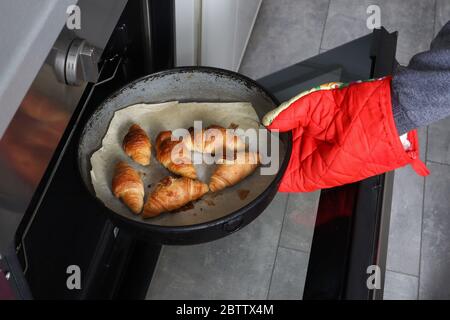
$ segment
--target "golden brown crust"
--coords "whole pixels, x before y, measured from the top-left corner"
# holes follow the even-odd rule
[[[112,189],[113,193],[116,197],[121,199],[135,214],[139,214],[142,210],[144,199],[144,186],[139,173],[126,163],[121,161],[116,164],[114,175],[112,182]]]
[[[232,161],[222,163],[218,165],[210,180],[209,187],[212,192],[216,192],[221,190],[227,187],[235,185],[254,172],[259,165],[260,161],[259,154],[255,152],[242,152],[237,154],[236,159]]]
[[[192,201],[197,200],[209,191],[208,185],[198,180],[195,180],[184,177],[177,178],[167,177],[160,181],[158,185],[153,192],[148,198],[145,204],[144,209],[142,214],[144,218],[154,217],[164,212],[176,210]]]
[[[156,151],[156,157],[159,162],[170,171],[176,174],[181,176],[186,177],[193,179],[197,178],[196,170],[191,160],[190,153],[183,145],[180,141],[171,141],[172,131],[162,131],[158,136],[155,143]],[[179,148],[177,150],[173,148]]]
[[[149,165],[151,157],[151,142],[148,136],[144,130],[137,124],[133,124],[124,138],[123,143],[123,148],[126,154],[132,158],[136,162],[144,166]]]
[[[235,151],[240,151],[245,150],[246,146],[245,142],[240,138],[232,133],[232,129],[231,131],[221,126],[217,125],[212,125],[201,131],[194,134],[194,133],[191,127],[190,131],[191,139],[185,139],[185,143],[188,150],[204,153],[212,154],[216,151],[220,150],[224,152],[227,149]]]

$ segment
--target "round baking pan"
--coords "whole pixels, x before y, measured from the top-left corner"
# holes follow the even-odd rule
[[[229,197],[229,203],[235,203],[234,207],[228,211],[216,207],[206,212],[199,212],[201,219],[197,218],[191,222],[182,216],[183,212],[165,214],[171,215],[170,224],[164,224],[161,219],[143,219],[132,214],[117,213],[109,209],[96,197],[91,181],[90,172],[91,168],[90,159],[93,153],[101,147],[102,140],[113,117],[115,111],[137,103],[159,103],[169,101],[190,102],[250,102],[261,119],[267,112],[278,106],[278,101],[256,82],[240,74],[216,68],[202,67],[181,67],[152,74],[131,82],[107,98],[93,113],[86,123],[81,134],[78,149],[78,164],[81,177],[89,192],[105,209],[113,220],[119,227],[130,229],[135,233],[157,243],[178,245],[202,243],[220,238],[242,228],[256,218],[271,202],[277,191],[279,183],[287,166],[291,152],[291,144],[290,133],[279,134],[279,150],[270,151],[278,153],[279,163],[278,171],[269,177],[263,177],[256,172],[248,178],[264,185],[263,191],[253,196],[242,204],[236,198],[236,192],[228,191],[223,197]]]

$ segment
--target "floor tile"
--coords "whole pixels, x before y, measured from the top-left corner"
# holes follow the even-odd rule
[[[420,276],[419,295],[420,299],[450,299],[450,236],[450,166],[428,163],[431,175],[426,178],[424,205],[423,230],[422,233],[422,247]]]
[[[414,276],[405,275],[387,270],[385,276],[385,284],[383,298],[385,300],[417,300],[418,286],[418,278]]]
[[[420,157],[421,160],[424,161],[426,160],[426,157],[428,145],[428,127],[422,127],[418,129],[418,133]]]
[[[306,276],[309,258],[309,254],[293,250],[280,247],[277,255],[268,298],[276,300],[297,300],[302,299]]]
[[[435,34],[437,34],[445,24],[449,21],[450,21],[450,1],[446,0],[436,0],[436,9],[435,30]]]
[[[248,1],[247,0],[243,1],[237,1],[237,7],[236,30],[246,30],[246,32],[235,32],[235,46],[241,49],[235,53],[239,53],[239,55],[235,55],[235,60],[234,58],[235,66],[235,70],[239,69],[240,65],[242,62],[243,56],[251,34],[257,14],[259,14],[259,8],[263,0],[252,0]]]
[[[440,121],[429,126],[428,135],[428,145],[427,160],[433,161],[441,163],[450,164],[450,116],[448,118]]]
[[[332,0],[330,6],[321,48],[330,49],[367,34],[371,32],[367,27],[366,21],[369,16],[366,12],[369,5],[379,5],[381,10],[381,25],[385,27],[389,31],[399,31],[399,36],[397,50],[397,59],[402,64],[407,64],[412,56],[417,53],[428,49],[434,32],[434,27],[435,1],[433,0],[362,0]]]
[[[311,247],[315,224],[317,211],[320,195],[320,191],[309,193],[291,193],[289,195],[284,222],[280,240],[280,245],[284,247],[309,252]]]
[[[331,49],[341,45],[367,34],[371,33],[371,30],[367,29],[366,24],[366,9],[368,5],[365,1],[343,0],[333,0],[330,4],[321,47],[323,49]]]
[[[269,0],[263,0],[260,10],[241,65],[240,72],[252,78],[257,79],[288,66],[306,59],[318,54],[324,25],[326,19],[329,0],[279,0],[275,1]]]
[[[424,178],[417,175],[410,166],[395,170],[389,233],[387,261],[387,268],[390,270],[418,276],[419,274],[421,242],[423,196]]]
[[[150,286],[147,295],[147,299],[266,299],[268,292],[278,244],[287,198],[287,194],[278,194],[267,209],[254,221],[243,229],[225,238],[208,243],[192,246],[164,246]]]

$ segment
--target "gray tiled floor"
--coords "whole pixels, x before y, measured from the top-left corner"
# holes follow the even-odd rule
[[[320,192],[291,194],[290,193],[288,202],[280,240],[280,246],[305,252],[309,252],[310,250],[316,218],[318,202],[320,196]]]
[[[388,244],[389,247],[387,261],[387,269],[417,276],[419,275],[420,253],[421,241],[422,219],[423,196],[424,178],[416,175],[411,167],[405,167],[395,171],[393,198],[391,214],[390,230]]]
[[[428,132],[429,136],[428,151],[428,160],[429,160],[441,163],[450,164],[450,118],[447,118],[429,126]]]
[[[321,40],[323,27],[325,23],[329,0],[279,0],[275,1],[263,0],[258,16],[255,23],[254,29],[241,65],[240,72],[253,78],[257,79],[268,74],[318,54]]]
[[[449,200],[450,184],[450,158],[449,154],[450,138],[450,117],[428,127],[428,136],[424,135],[425,130],[421,130],[422,152],[427,154],[421,158],[428,160],[427,164],[431,172],[430,176],[424,179],[419,177],[410,169],[397,170],[394,187],[393,206],[391,219],[387,266],[389,270],[405,273],[418,277],[419,291],[418,299],[450,299],[450,291],[445,284],[450,283],[450,227],[450,204]],[[399,298],[413,295],[416,289],[411,285],[412,279],[398,274],[394,277],[386,278],[386,286],[397,289]],[[412,289],[414,292],[405,292]],[[392,289],[389,294],[393,296]],[[395,284],[389,284],[392,280]]]
[[[428,163],[431,174],[426,180],[424,206],[424,212],[423,223],[420,279],[419,298],[424,299],[450,299],[450,196],[450,166],[432,163]]]
[[[330,49],[371,32],[366,26],[367,16],[366,10],[369,5],[379,5],[381,12],[381,24],[386,27],[389,31],[399,31],[399,35],[397,51],[397,59],[402,64],[407,64],[412,56],[417,53],[428,49],[430,43],[434,33],[435,5],[435,0],[352,0],[332,0],[330,6],[323,41],[321,47],[325,49]]]
[[[309,259],[309,255],[306,253],[290,249],[280,247],[278,251],[277,257],[273,274],[268,299],[284,299],[289,300],[298,299],[302,299],[304,284],[305,284],[307,268]]]
[[[435,30],[435,34],[437,34],[444,24],[450,20],[450,1],[446,0],[436,0],[436,11]]]
[[[427,156],[427,152],[429,147],[428,144],[428,127],[423,127],[418,129],[419,148],[420,154],[420,158],[424,160],[425,161]]]
[[[395,272],[387,271],[385,277],[386,285],[384,289],[384,300],[416,300],[418,291],[418,277],[414,276],[407,275]]]

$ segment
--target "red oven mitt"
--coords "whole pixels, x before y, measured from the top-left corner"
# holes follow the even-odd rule
[[[393,117],[391,102],[391,77],[356,82],[351,84],[335,83],[325,84],[302,93],[265,115],[263,123],[269,130],[292,131],[293,145],[291,158],[279,188],[280,192],[307,192],[347,184],[386,172],[410,164],[419,175],[424,176],[430,173],[419,157],[419,147],[416,129],[408,133],[410,147],[405,151],[397,131]]]

